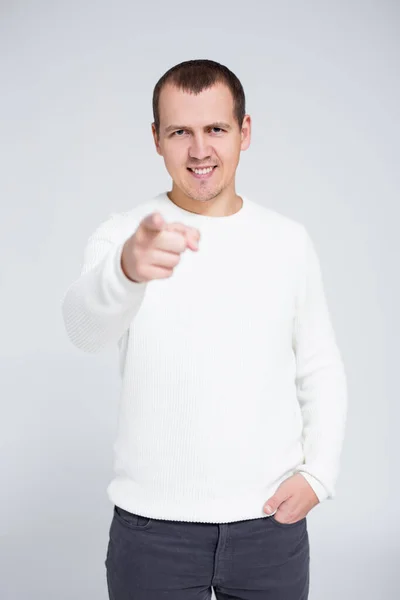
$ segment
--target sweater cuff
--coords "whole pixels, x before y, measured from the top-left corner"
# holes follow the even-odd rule
[[[306,472],[298,470],[298,471],[307,481],[317,496],[320,503],[328,498],[328,493],[325,487],[321,483],[318,479]]]

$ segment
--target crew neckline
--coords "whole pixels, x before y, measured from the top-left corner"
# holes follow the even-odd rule
[[[202,223],[235,223],[240,220],[247,214],[249,207],[249,201],[247,197],[241,194],[239,195],[242,199],[242,207],[237,211],[231,215],[217,216],[205,215],[189,211],[175,204],[169,197],[167,192],[162,192],[159,197],[168,207],[171,210],[175,212],[179,215],[192,220],[193,222]]]

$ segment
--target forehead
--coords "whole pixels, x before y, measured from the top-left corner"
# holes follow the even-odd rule
[[[192,126],[201,125],[215,121],[225,121],[231,124],[234,118],[233,109],[233,97],[228,87],[223,84],[219,83],[209,88],[204,90],[198,94],[183,91],[170,84],[165,85],[160,94],[159,103],[159,111],[160,123],[164,128],[173,123],[179,123]]]

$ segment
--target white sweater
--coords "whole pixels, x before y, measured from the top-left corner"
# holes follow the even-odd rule
[[[106,490],[111,502],[129,511],[158,519],[219,523],[265,517],[263,506],[282,481],[299,470],[321,500],[334,497],[345,427],[347,404],[347,382],[343,363],[336,341],[324,292],[319,260],[305,225],[242,196],[244,205],[236,214],[223,217],[204,216],[181,209],[164,192],[125,212],[111,214],[90,236],[85,251],[81,275],[68,287],[61,308],[66,330],[75,347],[94,354],[106,346],[118,344],[122,382],[117,436],[114,446],[114,476]],[[154,211],[160,212],[168,222],[176,221],[197,227],[202,232],[198,251],[185,250],[171,277],[135,284],[122,272],[120,260],[123,243],[136,229],[142,217]]]

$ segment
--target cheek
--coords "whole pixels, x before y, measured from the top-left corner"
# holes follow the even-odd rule
[[[239,157],[236,153],[230,152],[231,153],[227,154],[223,160],[223,164],[226,171],[231,171],[236,169],[238,163]]]
[[[177,169],[179,164],[177,157],[175,153],[171,153],[165,152],[163,158],[164,158],[164,162],[166,167],[169,172],[174,171],[174,173]]]
[[[175,171],[185,168],[185,164],[187,160],[187,155],[182,147],[174,149],[170,149],[166,152],[164,157],[166,165],[171,169]]]
[[[221,148],[220,155],[223,162],[230,166],[236,165],[239,159],[240,155],[240,146],[236,144],[230,144],[224,148]]]

